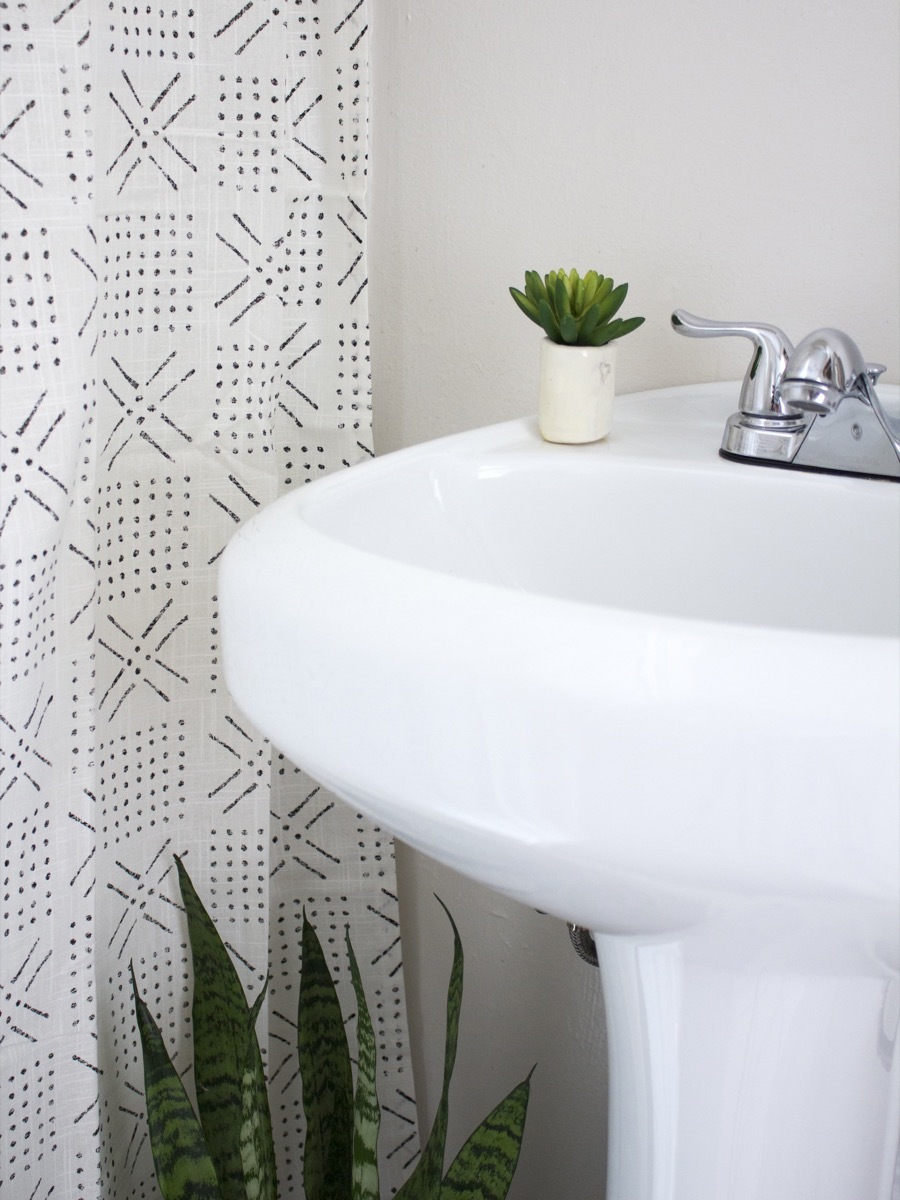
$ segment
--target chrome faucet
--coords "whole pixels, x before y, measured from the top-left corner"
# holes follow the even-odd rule
[[[874,388],[885,367],[865,362],[857,345],[843,332],[827,328],[812,332],[795,347],[779,328],[764,324],[710,321],[677,309],[671,317],[674,330],[688,337],[743,336],[755,346],[741,389],[738,411],[728,418],[719,453],[728,458],[803,469],[900,480],[900,419],[887,414]]]

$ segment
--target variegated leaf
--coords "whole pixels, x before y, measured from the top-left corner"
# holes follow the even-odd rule
[[[304,914],[302,940],[302,968],[298,1006],[298,1048],[304,1108],[307,1126],[304,1153],[304,1185],[306,1200],[350,1200],[352,1185],[353,1109],[352,1075],[348,1044],[337,994],[317,934]]]
[[[377,1052],[376,1040],[357,962],[347,929],[346,940],[352,979],[357,1001],[357,1069],[354,1102],[353,1168],[352,1175],[352,1200],[379,1200],[380,1192],[377,1152],[377,1143],[380,1125],[380,1110],[376,1087]]]
[[[460,1150],[442,1182],[439,1200],[506,1200],[518,1162],[528,1105],[531,1075],[529,1074],[479,1125]]]
[[[203,1132],[181,1080],[170,1059],[161,1034],[146,1004],[138,994],[133,968],[131,978],[143,1059],[145,1095],[151,1146],[158,1184],[165,1200],[222,1200],[216,1175]]]
[[[194,1048],[194,1067],[199,1115],[220,1184],[223,1200],[246,1200],[241,1145],[244,1104],[243,1090],[249,1009],[239,978],[227,950],[200,899],[181,860],[176,856],[180,888],[187,915],[194,974],[192,1017]],[[258,1045],[254,1035],[250,1046],[254,1080],[264,1080]],[[257,1099],[268,1120],[268,1102],[264,1087],[257,1086]]]
[[[458,930],[449,911],[440,899],[436,897],[450,920],[454,938],[453,962],[448,990],[444,1070],[441,1096],[429,1136],[416,1167],[397,1194],[396,1200],[438,1200],[440,1194],[449,1110],[449,1088],[455,1063],[463,989],[464,957]]]
[[[266,1086],[255,1031],[256,1022],[266,995],[268,980],[258,995],[248,1018],[244,1073],[242,1079],[242,1121],[240,1146],[246,1196],[246,1200],[277,1200],[277,1181],[274,1148],[268,1102],[261,1103],[260,1094],[265,1095]]]

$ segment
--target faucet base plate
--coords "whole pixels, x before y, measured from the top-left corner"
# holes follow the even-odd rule
[[[898,463],[896,471],[879,473],[822,466],[767,458],[758,456],[737,454],[720,447],[719,456],[724,459],[746,465],[777,468],[811,473],[835,475],[872,480],[879,480],[900,483],[900,463]]]
[[[825,414],[804,413],[791,417],[761,419],[741,412],[733,413],[727,421],[719,454],[728,460],[855,477],[900,481],[900,459],[873,409],[860,398],[850,396],[833,412]]]
[[[726,424],[721,447],[724,456],[750,461],[763,461],[788,465],[792,463],[809,431],[811,423],[808,418],[761,418],[738,412],[731,415]]]

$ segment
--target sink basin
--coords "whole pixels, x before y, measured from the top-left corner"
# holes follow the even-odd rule
[[[611,1033],[610,1197],[710,1200],[888,1197],[896,1150],[898,960],[900,933],[900,490],[896,484],[735,464],[716,453],[739,384],[671,388],[619,399],[614,432],[605,442],[576,447],[543,443],[531,419],[485,428],[399,452],[289,494],[240,528],[223,558],[221,595],[226,678],[236,701],[277,746],[324,784],[408,842],[473,878],[596,933]],[[780,1124],[773,1089],[801,1109],[835,1072],[854,1101]],[[709,1141],[732,1140],[739,1123],[743,1149],[709,1156]],[[782,1081],[787,1043],[797,1052],[789,1087]],[[823,1038],[841,1043],[838,1065],[826,1055]],[[820,1165],[802,1172],[804,1146]],[[737,1075],[722,1082],[723,1054]]]
[[[872,938],[886,935],[875,914],[897,926],[900,766],[900,488],[885,483],[734,465],[715,453],[734,390],[706,386],[623,399],[611,440],[582,448],[543,444],[532,421],[512,422],[420,446],[295,491],[243,527],[228,550],[222,581],[226,675],[236,700],[279,747],[324,783],[412,843],[488,884],[591,929],[639,932],[678,927],[710,898],[769,891],[872,903]]]

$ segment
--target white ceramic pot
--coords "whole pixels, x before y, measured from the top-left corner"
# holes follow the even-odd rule
[[[611,431],[615,390],[616,344],[612,343],[598,347],[561,345],[546,338],[541,343],[539,400],[539,425],[542,436],[547,441],[570,444],[591,442],[604,438]]]

